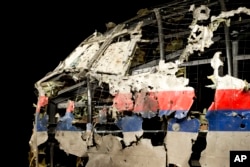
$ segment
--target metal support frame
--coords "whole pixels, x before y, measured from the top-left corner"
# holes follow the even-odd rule
[[[225,24],[224,25],[225,40],[226,46],[226,56],[227,60],[228,72],[229,75],[232,75],[232,58],[230,50],[231,46],[230,45],[229,27]],[[219,0],[221,7],[222,11],[226,11],[226,8],[224,0]]]
[[[87,90],[88,104],[88,110],[87,123],[91,123],[92,121],[92,100],[91,91],[91,87],[90,83],[89,76],[87,76]]]
[[[162,26],[162,21],[161,16],[159,12],[159,9],[155,9],[154,11],[156,16],[158,26],[159,40],[160,56],[160,60],[165,60],[164,57],[165,52],[164,45],[165,47],[164,40],[164,36]]]
[[[233,75],[234,77],[238,77],[238,60],[237,60],[234,58],[238,56],[238,40],[235,41],[232,41],[232,49],[233,63]]]

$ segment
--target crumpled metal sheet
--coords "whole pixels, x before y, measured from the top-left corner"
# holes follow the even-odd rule
[[[153,147],[150,140],[148,139],[142,139],[135,144],[129,147],[122,149],[122,146],[118,138],[114,136],[110,135],[106,135],[101,138],[100,139],[99,145],[95,148],[91,148],[88,153],[89,159],[89,160],[86,165],[86,167],[108,167],[112,166],[127,167],[142,167],[140,166],[146,167],[150,167],[154,166],[161,167],[165,167],[166,165],[166,152],[163,146],[159,146]]]
[[[74,155],[80,157],[86,156],[87,150],[87,142],[82,140],[82,132],[80,131],[63,131],[57,130],[55,134],[55,138],[59,143],[59,148],[66,152],[66,153]]]

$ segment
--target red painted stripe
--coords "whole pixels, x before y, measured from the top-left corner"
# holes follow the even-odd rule
[[[120,93],[116,95],[115,95],[113,103],[114,107],[119,111],[130,110],[136,112],[151,111],[155,112],[159,109],[160,110],[169,110],[173,111],[176,110],[177,111],[184,110],[182,111],[189,110],[191,106],[193,103],[193,99],[195,95],[193,90],[184,90],[182,91],[172,91],[150,92],[139,92],[135,94],[135,103],[133,103],[132,96],[131,92],[127,94],[125,93]]]
[[[156,112],[159,108],[159,107],[157,99],[157,94],[153,92],[139,92],[141,93],[137,93],[135,97],[135,103],[134,110],[132,111],[136,112],[149,111]]]
[[[208,110],[212,111],[215,110],[250,110],[250,91],[244,91],[236,89],[217,89],[215,94],[215,98],[213,103],[211,105]]]
[[[119,111],[132,111],[133,109],[133,104],[134,106],[132,99],[132,93],[119,93],[117,94],[116,94],[113,100],[113,106]]]
[[[195,96],[194,91],[192,90],[185,90],[181,91],[166,91],[158,92],[157,95],[158,100],[159,104],[159,109],[162,110],[189,110],[193,103],[193,99]]]

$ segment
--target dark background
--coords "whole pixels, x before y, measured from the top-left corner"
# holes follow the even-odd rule
[[[10,44],[8,50],[13,56],[7,56],[8,61],[12,62],[15,70],[10,71],[8,77],[15,81],[5,83],[11,87],[10,95],[12,108],[11,113],[6,118],[10,119],[15,123],[5,129],[9,132],[7,140],[11,141],[11,147],[7,147],[6,158],[13,159],[13,161],[8,161],[6,166],[24,167],[29,166],[28,161],[29,142],[32,132],[35,109],[31,104],[36,103],[37,99],[35,92],[34,83],[56,68],[60,61],[62,61],[88,36],[96,31],[103,32],[106,30],[105,24],[111,21],[117,24],[136,16],[137,11],[143,8],[150,8],[167,2],[163,0],[152,1],[148,0],[138,0],[134,1],[116,1],[113,4],[112,1],[88,1],[74,2],[42,3],[32,3],[11,5],[11,11],[7,11],[6,15],[7,29],[4,33],[8,35],[6,39]]]

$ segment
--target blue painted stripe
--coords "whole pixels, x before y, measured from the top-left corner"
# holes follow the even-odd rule
[[[239,110],[235,111],[229,110],[222,110],[218,111],[208,111],[206,115],[207,120],[208,118],[209,124],[209,131],[250,131],[250,110]]]
[[[178,133],[179,132],[192,132],[197,133],[199,129],[200,124],[198,119],[194,118],[195,119],[186,119],[188,118],[180,119],[173,118],[169,121],[168,126],[168,131],[173,131]]]
[[[64,116],[60,118],[60,119],[57,125],[56,130],[59,131],[79,131],[81,130],[76,127],[77,126],[72,125],[72,122],[74,118],[73,114],[70,112],[66,112]]]
[[[124,132],[130,132],[141,131],[142,129],[142,122],[143,122],[142,118],[136,115],[131,115],[133,116],[126,116],[120,119],[116,122],[116,125]]]
[[[48,115],[40,115],[40,113],[36,113],[35,117],[36,121],[36,128],[37,132],[47,131],[48,119]]]
[[[165,115],[168,116],[172,114],[174,111],[175,113],[175,118],[180,119],[182,119],[186,117],[188,112],[188,110],[159,110],[159,116],[161,117]]]

